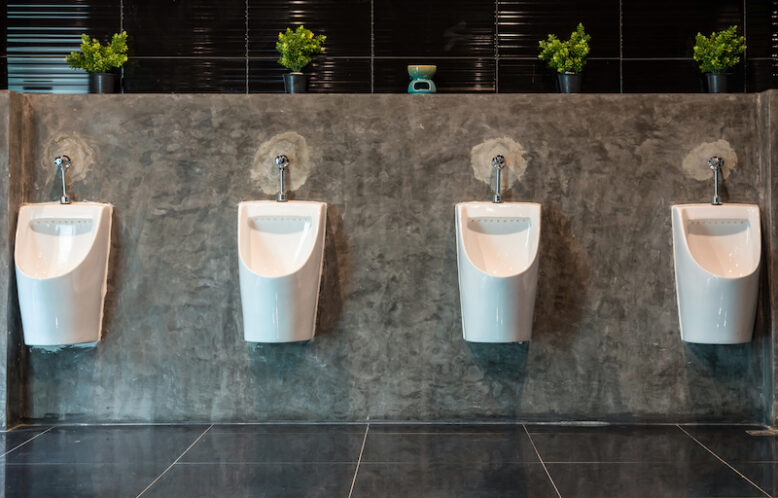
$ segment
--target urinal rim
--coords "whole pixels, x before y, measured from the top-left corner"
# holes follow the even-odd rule
[[[759,206],[755,204],[739,203],[728,203],[721,205],[727,207],[742,207],[756,210],[757,222],[755,225],[756,234],[758,239],[758,256],[756,264],[752,270],[748,273],[740,276],[732,277],[718,274],[710,271],[701,265],[690,249],[687,237],[687,231],[685,228],[682,217],[684,208],[699,207],[709,207],[714,209],[720,207],[702,203],[690,203],[686,204],[675,204],[671,206],[671,225],[675,218],[672,213],[679,211],[681,237],[683,248],[696,268],[707,274],[719,279],[733,281],[749,278],[760,271],[762,259],[762,241],[761,218],[761,211]],[[674,257],[676,252],[675,241],[675,227],[673,227]]]
[[[455,204],[456,222],[457,238],[468,264],[478,272],[483,275],[493,279],[506,279],[515,278],[525,274],[530,271],[537,262],[542,232],[542,204],[535,202],[516,202],[494,203],[475,201],[466,201]],[[461,220],[464,209],[468,206],[474,206],[477,205],[482,205],[486,206],[493,205],[497,206],[524,205],[537,209],[538,231],[538,239],[532,251],[532,259],[526,267],[519,271],[508,275],[494,275],[486,272],[476,265],[469,254],[465,243]]]
[[[111,217],[114,208],[113,204],[90,201],[80,201],[67,204],[62,204],[58,202],[28,203],[24,203],[20,206],[18,218],[21,213],[23,207],[48,206],[61,206],[68,210],[72,206],[87,206],[100,207],[95,229],[93,231],[89,243],[89,249],[83,257],[70,269],[62,273],[51,276],[41,277],[35,277],[26,272],[19,263],[18,251],[20,250],[20,244],[18,243],[23,227],[21,223],[17,223],[16,232],[14,242],[14,267],[22,276],[28,279],[38,281],[46,281],[61,278],[77,271],[82,266],[94,247],[102,218],[107,210]],[[109,219],[109,231],[111,226]],[[28,224],[33,220],[29,219]],[[109,243],[109,252],[110,250],[110,241]]]
[[[241,201],[238,205],[238,232],[237,237],[239,262],[242,267],[251,274],[260,278],[268,280],[273,280],[287,278],[299,272],[312,258],[322,230],[326,231],[327,202],[317,201],[288,201],[281,203],[277,201],[269,200],[250,200],[246,201]],[[318,209],[319,221],[316,226],[316,232],[314,235],[314,244],[312,249],[306,257],[304,261],[292,270],[284,274],[273,276],[265,275],[254,270],[245,262],[240,245],[243,226],[241,217],[243,208],[244,210],[250,205],[288,205],[295,204],[301,205],[306,204],[314,206]]]

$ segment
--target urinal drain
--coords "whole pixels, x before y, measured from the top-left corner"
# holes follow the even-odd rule
[[[472,218],[468,221],[471,223],[519,223],[528,222],[530,218],[522,217],[509,218],[501,217],[483,217],[479,218]]]
[[[694,225],[739,225],[746,224],[749,222],[747,220],[739,219],[706,219],[704,220],[689,220],[689,224]]]
[[[33,220],[32,224],[37,225],[43,225],[47,226],[58,225],[81,225],[91,223],[91,219],[67,219],[48,218],[44,219]]]
[[[267,221],[276,222],[306,222],[310,221],[310,217],[290,216],[256,216],[251,218],[252,221],[256,221],[269,222]]]

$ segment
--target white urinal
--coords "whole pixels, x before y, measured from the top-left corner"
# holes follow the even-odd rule
[[[531,338],[532,324],[538,273],[538,251],[540,236],[541,206],[536,203],[498,203],[470,202],[457,204],[456,209],[457,256],[464,340],[468,341],[498,343],[526,341]]]
[[[36,346],[53,346],[96,342],[100,341],[110,246],[111,223],[113,207],[109,204],[79,202],[71,204],[45,203],[25,205],[20,208],[16,236],[15,259],[18,293],[25,344]]]
[[[761,238],[759,208],[755,205],[735,204],[718,205],[704,204],[686,204],[672,206],[673,243],[677,296],[682,340],[687,342],[717,344],[732,344],[749,342],[752,338],[757,302],[761,253]]]
[[[270,201],[250,201],[240,203],[238,213],[239,272],[245,341],[269,343],[303,341],[312,339],[314,335],[325,240],[326,214],[326,203],[295,201],[282,202]]]

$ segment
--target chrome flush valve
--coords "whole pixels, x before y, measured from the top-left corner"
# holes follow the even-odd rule
[[[71,202],[66,190],[66,176],[65,171],[71,167],[72,163],[71,159],[66,154],[61,156],[57,156],[54,160],[55,165],[59,170],[61,178],[62,184],[62,195],[60,199],[60,204],[70,204]]]
[[[501,186],[501,170],[505,168],[506,162],[504,156],[498,153],[492,160],[492,165],[496,170],[496,181],[495,194],[493,198],[493,203],[502,203]]]
[[[279,168],[280,176],[280,190],[277,196],[277,202],[287,202],[287,194],[285,189],[285,185],[284,174],[289,164],[289,160],[287,156],[282,154],[275,157],[275,165]]]
[[[714,174],[714,195],[711,201],[712,205],[722,205],[721,199],[719,195],[719,186],[720,178],[722,175],[722,168],[724,164],[724,159],[718,156],[712,156],[708,161],[708,166],[713,170]]]

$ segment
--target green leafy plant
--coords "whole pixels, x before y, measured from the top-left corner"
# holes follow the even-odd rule
[[[73,52],[64,59],[73,69],[83,69],[90,73],[104,73],[116,68],[121,67],[127,60],[127,33],[123,32],[118,34],[113,34],[111,42],[107,45],[101,45],[99,40],[91,38],[86,34],[82,34],[81,40],[80,52]]]
[[[737,24],[721,31],[711,33],[708,38],[700,33],[696,34],[693,59],[698,62],[701,71],[707,73],[718,73],[723,72],[740,62],[740,55],[744,53],[746,46],[744,42],[744,37],[737,34],[738,28]]]
[[[538,58],[547,62],[548,66],[560,73],[578,73],[582,71],[586,63],[586,57],[590,50],[588,43],[591,37],[585,33],[583,24],[579,23],[576,29],[571,35],[569,40],[565,41],[561,41],[554,34],[549,34],[547,40],[542,40],[538,43],[541,50]]]
[[[279,33],[276,49],[281,55],[278,61],[279,64],[289,69],[293,72],[299,72],[312,61],[314,56],[318,55],[324,51],[323,44],[326,39],[325,35],[314,35],[312,32],[301,25],[294,31],[288,27],[285,33]]]

